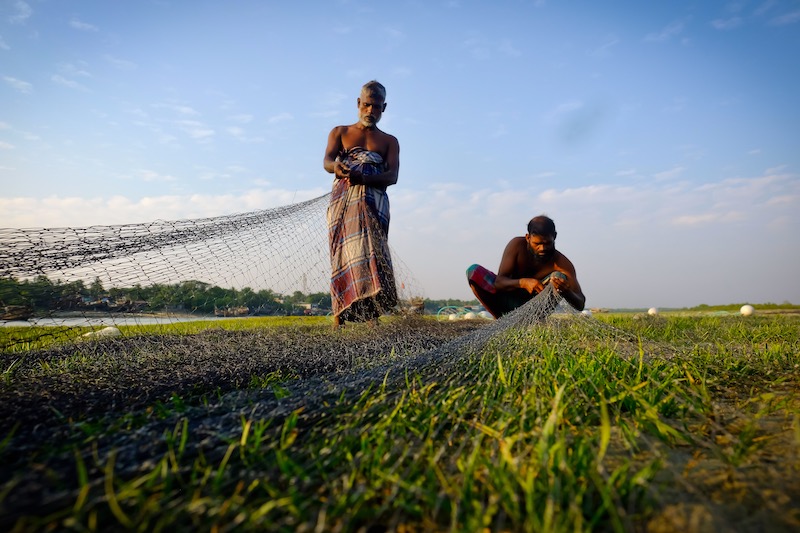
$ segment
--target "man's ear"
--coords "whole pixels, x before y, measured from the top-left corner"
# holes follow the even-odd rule
[[[385,111],[387,104],[388,103],[383,103],[382,110],[382,112]]]
[[[360,97],[358,97],[357,100],[357,108],[360,108]]]

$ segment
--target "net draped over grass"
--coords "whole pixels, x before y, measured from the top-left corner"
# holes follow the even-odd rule
[[[799,317],[682,317],[584,316],[562,309],[545,320],[522,313],[506,322],[389,320],[377,328],[359,326],[333,333],[325,326],[256,327],[242,332],[220,329],[159,339],[155,354],[141,335],[126,350],[126,337],[60,346],[24,355],[3,354],[4,375],[0,403],[8,402],[2,451],[2,525],[20,530],[129,528],[147,530],[242,529],[246,530],[539,531],[791,531],[800,527]],[[13,431],[8,429],[12,409],[29,405]]]

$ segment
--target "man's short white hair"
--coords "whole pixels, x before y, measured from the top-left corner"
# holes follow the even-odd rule
[[[385,101],[386,97],[386,89],[382,84],[375,80],[371,80],[362,86],[361,94],[371,95],[379,97],[381,100]]]

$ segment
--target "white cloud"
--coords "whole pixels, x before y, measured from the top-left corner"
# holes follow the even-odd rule
[[[508,56],[515,57],[519,57],[523,54],[519,49],[514,46],[510,39],[505,39],[501,41],[497,49],[502,53]]]
[[[779,26],[793,24],[800,22],[800,10],[797,10],[774,18],[769,22],[773,25]]]
[[[240,141],[248,143],[256,143],[263,142],[265,139],[262,137],[250,137],[244,129],[240,127],[236,126],[231,126],[224,129],[226,133]]]
[[[718,30],[729,30],[734,29],[738,27],[742,24],[742,19],[739,17],[732,17],[727,19],[715,19],[711,21],[711,26]]]
[[[32,92],[33,88],[32,84],[16,78],[8,76],[4,76],[3,79],[7,84],[16,90],[24,94],[29,94]]]
[[[571,101],[560,104],[546,114],[546,119],[549,121],[557,120],[561,117],[581,109],[585,106],[584,102],[580,101]]]
[[[88,88],[77,82],[77,81],[66,78],[58,74],[51,76],[51,81],[57,84],[71,89],[84,91],[88,91]]]
[[[611,49],[621,42],[615,35],[609,35],[605,40],[605,41],[595,48],[589,51],[589,55],[595,57],[607,57],[610,53]]]
[[[492,56],[489,51],[491,46],[489,42],[484,38],[480,36],[472,37],[465,40],[462,46],[467,49],[472,57],[477,60],[485,60]]]
[[[134,176],[144,182],[170,182],[177,181],[177,178],[169,174],[163,175],[157,172],[150,170],[140,170]]]
[[[384,31],[387,36],[392,39],[403,39],[405,36],[404,32],[401,31],[394,28],[389,27],[385,27]]]
[[[684,172],[685,168],[680,166],[669,170],[660,172],[653,174],[653,178],[657,181],[664,181],[671,180],[679,176]]]
[[[277,115],[271,117],[267,119],[267,123],[274,124],[282,122],[289,121],[294,119],[293,115],[287,112],[284,112]]]
[[[120,70],[124,70],[128,71],[133,70],[137,68],[137,64],[131,61],[126,60],[117,58],[107,54],[103,56],[106,61],[112,64],[116,68]]]
[[[4,50],[8,50],[12,49],[10,47],[0,35],[0,49]]]
[[[0,150],[11,150],[15,149],[15,146],[11,144],[4,141],[0,141]]]
[[[57,66],[60,73],[66,76],[75,77],[91,77],[91,75],[83,66],[79,66],[71,63],[61,63]]]
[[[13,24],[22,24],[26,22],[29,17],[33,15],[33,10],[27,2],[19,0],[11,2],[14,13],[7,19]]]
[[[91,24],[84,22],[74,16],[70,21],[69,24],[72,28],[82,31],[86,31],[97,32],[98,28]]]
[[[181,115],[190,116],[197,116],[201,114],[190,106],[178,104],[166,103],[159,103],[152,106],[159,109],[167,109],[175,112]]]
[[[29,227],[79,227],[150,222],[158,220],[175,220],[221,216],[246,211],[280,206],[316,197],[324,193],[319,189],[300,191],[254,189],[238,195],[171,195],[142,197],[138,199],[121,196],[84,198],[51,196],[44,198],[0,198],[0,212],[4,213],[3,226],[20,228]],[[158,174],[148,170],[141,170],[138,177],[148,176],[157,179]]]
[[[196,140],[208,140],[215,135],[215,130],[207,126],[203,122],[189,120],[177,121],[177,123],[182,130],[192,138]]]
[[[685,21],[676,21],[671,23],[664,28],[657,32],[653,32],[646,35],[644,40],[648,42],[666,42],[683,32],[685,25]]]
[[[242,114],[231,115],[227,118],[234,122],[245,124],[250,122],[254,119],[253,115],[247,114],[242,113]]]

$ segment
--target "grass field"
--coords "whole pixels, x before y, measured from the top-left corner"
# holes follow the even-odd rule
[[[0,388],[0,526],[9,531],[76,530],[453,531],[799,531],[800,514],[800,315],[713,316],[596,314],[591,318],[570,315],[533,328],[505,330],[479,349],[447,349],[452,340],[481,331],[480,321],[401,320],[332,332],[324,322],[275,323],[263,318],[235,326],[163,332],[123,331],[124,337],[77,343],[56,341],[30,351],[1,354],[3,377]]]

